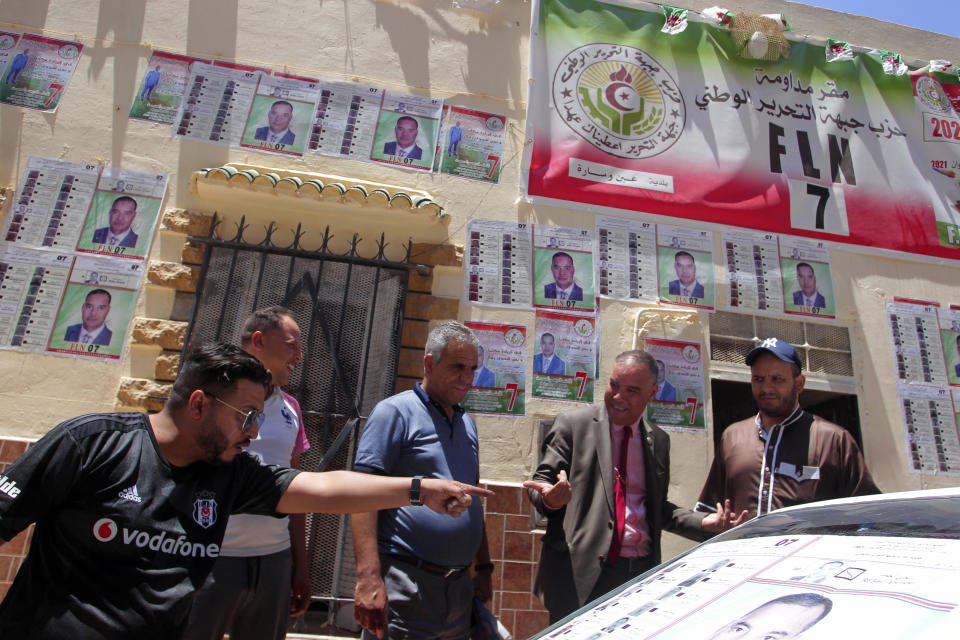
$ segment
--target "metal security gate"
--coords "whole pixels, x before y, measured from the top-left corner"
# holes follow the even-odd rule
[[[409,246],[403,263],[390,262],[383,257],[386,246],[381,236],[376,257],[366,259],[357,254],[359,238],[355,237],[347,255],[330,253],[327,248],[331,237],[327,228],[319,251],[307,251],[297,247],[303,234],[298,226],[293,247],[275,247],[270,241],[276,226],[272,222],[262,243],[248,244],[242,237],[247,227],[241,219],[236,236],[228,241],[215,238],[218,222],[215,216],[209,237],[190,240],[207,244],[193,314],[185,342],[185,350],[211,340],[239,344],[243,320],[255,309],[277,304],[289,308],[301,329],[304,358],[284,390],[298,399],[304,416],[305,428],[311,447],[300,459],[305,470],[346,469],[351,468],[360,425],[378,401],[393,394],[409,269]],[[355,566],[346,516],[315,514],[307,516],[307,541],[314,598],[333,600],[352,599],[355,582]]]

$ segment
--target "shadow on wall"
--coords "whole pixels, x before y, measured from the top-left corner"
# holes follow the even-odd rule
[[[466,45],[466,61],[447,61],[452,64],[459,63],[461,75],[468,93],[481,95],[510,96],[519,101],[523,99],[524,85],[520,78],[526,61],[521,60],[521,52],[525,50],[519,45],[529,31],[530,7],[529,3],[513,2],[501,3],[489,14],[482,14],[478,30],[464,31],[449,22],[445,16],[452,10],[445,4],[439,9],[437,3],[424,2],[413,10],[408,6],[383,3],[376,3],[376,26],[385,30],[397,55],[403,72],[403,83],[413,87],[430,88],[429,53],[431,27],[426,21],[430,19],[435,36],[442,36],[445,42],[459,42]],[[502,40],[489,37],[495,32],[501,34],[511,29],[516,30],[518,47],[497,46]]]

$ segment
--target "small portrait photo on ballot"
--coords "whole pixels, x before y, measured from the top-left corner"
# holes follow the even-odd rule
[[[303,155],[313,115],[314,105],[310,103],[267,95],[257,95],[254,99],[242,138],[242,146],[262,149],[267,151],[297,155]]]
[[[77,250],[116,256],[144,258],[149,248],[149,244],[160,210],[160,199],[113,191],[97,191],[94,195],[92,203],[77,246]]]
[[[431,118],[397,112],[385,111],[381,114],[371,152],[371,159],[383,162],[422,169],[430,169],[433,163],[436,147],[436,139],[438,122]]]

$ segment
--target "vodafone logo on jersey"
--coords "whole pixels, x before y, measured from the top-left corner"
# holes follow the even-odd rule
[[[156,552],[185,557],[200,558],[215,558],[219,556],[220,546],[216,543],[210,543],[190,542],[184,534],[174,535],[164,531],[152,532],[118,526],[116,522],[109,518],[102,518],[93,523],[93,535],[96,540],[103,543],[108,543],[118,538],[120,533],[119,542],[125,546],[131,546]]]
[[[117,524],[112,520],[108,518],[102,518],[94,523],[93,532],[95,538],[101,542],[108,542],[112,540],[116,537],[118,530]]]

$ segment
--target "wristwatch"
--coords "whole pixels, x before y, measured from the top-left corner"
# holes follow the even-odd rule
[[[412,478],[409,492],[410,504],[414,506],[421,506],[423,503],[421,499],[421,482],[424,476],[416,476]]]

